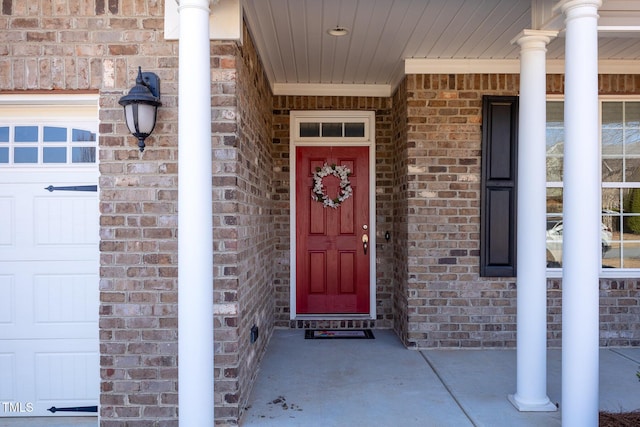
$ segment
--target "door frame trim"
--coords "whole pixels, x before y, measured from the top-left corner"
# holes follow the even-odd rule
[[[296,232],[296,149],[302,146],[342,146],[349,147],[356,146],[369,148],[369,202],[370,282],[369,315],[355,314],[338,315],[340,319],[350,318],[367,319],[376,319],[376,220],[375,139],[375,111],[322,110],[302,111],[292,111],[290,113],[290,126],[289,130],[290,142],[289,158],[290,162],[290,208],[289,212],[290,226],[290,320],[311,318],[316,319],[322,318],[335,319],[335,314],[319,315],[315,314],[311,316],[297,314],[296,301],[296,257],[297,253]],[[350,118],[360,121],[365,121],[365,138],[344,138],[344,140],[338,140],[330,138],[298,138],[296,132],[300,119],[334,121],[347,122]]]

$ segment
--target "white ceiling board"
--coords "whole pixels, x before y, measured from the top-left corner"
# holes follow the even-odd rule
[[[322,84],[332,85],[332,92],[349,85],[350,91],[360,93],[363,85],[375,85],[378,94],[381,87],[393,87],[405,72],[404,59],[457,60],[518,60],[520,47],[510,43],[523,29],[531,29],[531,0],[243,0],[246,19],[272,86],[283,92],[284,85],[291,84],[293,92],[316,90]],[[606,23],[609,27],[600,32],[599,60],[638,60],[640,56],[640,0],[606,0],[601,10],[600,27]],[[548,60],[562,60],[564,56],[564,39],[562,34],[548,45]],[[326,31],[337,26],[349,28],[349,35],[342,37],[329,36]]]
[[[426,21],[422,24],[429,29],[421,41],[416,52],[411,56],[415,58],[420,57],[440,58],[442,54],[434,49],[440,39],[446,39],[459,30],[450,25],[451,20],[455,17],[456,13],[465,0],[454,0],[446,2],[440,2],[440,7],[437,14],[429,15],[425,15]]]
[[[366,23],[366,40],[361,47],[359,54],[359,60],[356,66],[356,79],[362,80],[360,81],[365,84],[386,83],[388,82],[376,82],[369,79],[373,64],[379,52],[378,50],[383,39],[386,35],[389,17],[392,9],[393,1],[383,1],[379,0],[374,4],[370,21]],[[362,8],[366,8],[365,4],[366,0],[361,2]],[[356,81],[353,83],[361,83]]]
[[[547,53],[546,55],[547,59],[557,59],[564,58],[565,37],[558,36],[552,40],[547,46]]]
[[[292,36],[298,34],[306,36],[295,39],[295,37],[291,38],[292,47],[291,52],[292,58],[289,60],[295,64],[295,82],[299,81],[300,76],[309,76],[310,72],[310,67],[308,58],[306,54],[309,48],[308,44],[309,42],[308,38],[307,23],[307,19],[296,19],[299,17],[306,17],[305,2],[294,1],[290,1],[288,5],[288,20],[291,27],[291,32]]]
[[[347,60],[347,66],[344,72],[344,81],[353,83],[358,80],[358,67],[364,56],[362,46],[369,44],[369,29],[368,27],[373,20],[374,9],[370,7],[363,7],[361,3],[358,3],[355,16],[353,18],[352,24],[350,28],[350,34],[344,38],[349,37],[350,41],[350,54]],[[359,83],[362,83],[362,78]]]
[[[299,76],[298,83],[321,83],[321,70],[322,58],[320,54],[322,47],[322,40],[325,34],[322,19],[322,1],[310,2],[304,1],[305,6],[306,16],[297,18],[306,21],[307,30],[306,39],[307,46],[305,54],[309,69],[309,76]],[[306,38],[304,34],[299,34],[294,37],[295,40]],[[302,59],[296,59],[299,61]]]
[[[640,59],[640,50],[638,46],[640,45],[640,38],[599,38],[599,49],[608,52],[608,57],[614,59]],[[640,67],[640,62],[637,66]]]
[[[272,28],[264,28],[273,26],[273,21],[270,19],[265,19],[265,11],[264,7],[268,2],[261,2],[253,3],[245,2],[244,9],[246,20],[251,23],[249,27],[252,37],[263,63],[267,75],[272,85],[282,77],[277,75],[276,70],[274,67],[274,62],[278,62],[282,64],[280,56],[278,52],[277,41],[275,34]],[[260,9],[255,9],[257,5]]]
[[[445,6],[445,2],[425,2],[422,4],[423,9],[420,15],[420,18],[412,32],[405,49],[403,53],[405,58],[425,57],[419,50],[424,40],[428,38],[428,34],[431,29],[434,16],[437,20],[437,17]],[[420,6],[419,2],[416,7],[417,8],[421,7]],[[418,10],[416,10],[417,15]]]
[[[481,0],[480,2],[464,2],[456,13],[452,18],[450,22],[447,26],[447,31],[455,28],[455,32],[449,37],[442,37],[434,44],[432,49],[440,53],[440,57],[447,58],[453,58],[463,45],[478,28],[482,22],[484,17],[482,12],[482,8],[488,6]]]
[[[503,19],[504,19],[502,14],[497,12],[501,6],[500,4],[494,4],[490,13],[478,14],[482,19],[477,25],[473,31],[460,46],[459,50],[455,54],[452,58],[456,57],[463,54],[469,57],[480,57],[484,49],[486,49],[486,45],[491,36],[486,29],[496,28],[500,26]]]
[[[503,59],[508,58],[518,58],[519,48],[511,43],[511,40],[524,29],[530,28],[530,9],[525,7],[524,2],[516,2],[502,1],[493,13],[500,16],[496,24],[486,29],[482,43],[478,44],[474,50],[460,52],[461,55],[465,55],[466,57]]]
[[[334,37],[326,33],[327,30],[336,26],[340,19],[340,3],[336,0],[324,0],[326,4],[322,11],[322,28],[320,29],[321,39],[321,67],[320,82],[331,81],[337,83],[341,82],[333,80],[334,72],[334,64],[336,57],[336,45],[339,43],[346,45],[348,41],[348,37],[341,37],[339,41]]]

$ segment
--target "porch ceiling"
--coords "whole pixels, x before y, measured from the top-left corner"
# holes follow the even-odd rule
[[[510,42],[523,30],[532,28],[532,2],[536,5],[535,19],[540,22],[538,28],[561,28],[562,22],[551,9],[556,2],[551,0],[252,0],[244,0],[244,10],[247,21],[275,93],[296,92],[290,88],[313,87],[321,94],[320,85],[335,85],[336,91],[343,85],[394,88],[405,74],[405,59],[456,60],[518,60],[519,49]],[[640,0],[604,0],[601,8],[599,54],[600,60],[640,60]],[[562,59],[564,55],[564,38],[558,37],[548,45],[548,60]],[[327,35],[327,29],[344,26],[350,33],[342,37]]]

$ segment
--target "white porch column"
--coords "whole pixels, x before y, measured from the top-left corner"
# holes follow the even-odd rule
[[[179,11],[180,30],[179,41],[179,168],[178,207],[179,211],[178,276],[179,411],[179,426],[214,426],[214,371],[213,310],[213,280],[211,131],[209,8],[210,0],[180,0]]]
[[[599,265],[601,256],[600,179],[600,165],[598,113],[598,38],[597,29],[599,0],[563,0],[558,4],[565,16],[566,31],[565,58],[565,122],[563,230],[562,359],[562,427],[594,427],[598,425],[599,344]]]
[[[556,31],[524,30],[513,42],[520,44],[520,84],[518,150],[518,196],[517,215],[518,219],[517,240],[517,392],[508,398],[519,411],[554,411],[558,409],[547,397],[547,316],[546,243],[545,233],[546,227],[546,71],[545,63],[546,45],[557,35]]]

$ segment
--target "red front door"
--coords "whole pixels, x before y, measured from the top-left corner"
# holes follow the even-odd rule
[[[370,266],[369,229],[369,147],[337,147],[296,147],[296,305],[298,314],[369,314],[370,283],[369,270]],[[348,178],[353,193],[336,208],[330,207],[312,199],[315,172],[325,165],[349,168],[351,172]],[[330,174],[322,179],[323,193],[333,200],[341,194],[340,178]]]

